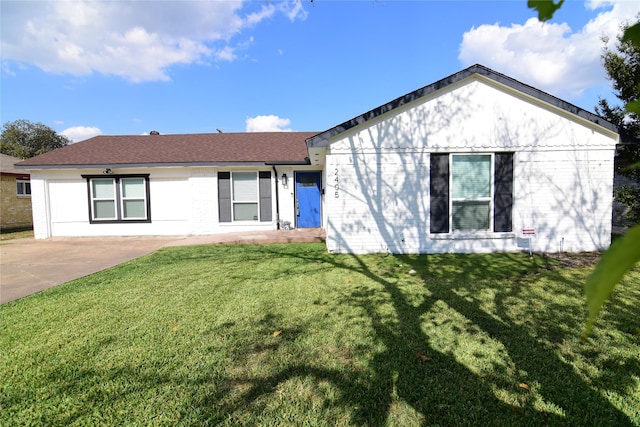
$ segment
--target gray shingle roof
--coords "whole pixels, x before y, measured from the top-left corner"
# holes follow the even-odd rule
[[[165,135],[109,136],[98,136],[25,160],[17,166],[26,169],[40,167],[50,168],[59,167],[133,166],[157,165],[220,164],[306,164],[308,155],[305,140],[318,132],[262,132],[256,133],[169,134]]]
[[[0,172],[4,175],[28,176],[28,172],[23,170],[17,170],[14,166],[16,163],[21,162],[21,159],[4,154],[0,154]]]

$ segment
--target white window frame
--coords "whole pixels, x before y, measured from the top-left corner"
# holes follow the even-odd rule
[[[16,179],[16,195],[19,197],[24,197],[26,198],[31,197],[31,191],[30,180],[20,179]],[[22,188],[22,193],[21,191]]]
[[[90,179],[90,194],[91,212],[91,216],[92,221],[113,221],[118,219],[117,216],[118,205],[117,200],[118,197],[116,191],[116,179],[112,177],[104,178],[94,178]],[[96,218],[96,208],[95,201],[113,201],[113,216],[108,218]],[[94,191],[94,186],[93,184],[97,181],[111,181],[112,185],[112,197],[106,198],[105,197],[101,198],[95,196]]]
[[[133,174],[131,175],[115,175],[111,176],[97,175],[82,175],[87,181],[88,191],[89,215],[90,223],[96,224],[101,223],[125,223],[129,222],[134,223],[151,222],[150,202],[149,200],[150,194],[149,175],[145,174],[138,175]],[[144,197],[131,197],[125,198],[124,196],[123,181],[128,179],[142,179],[144,188]],[[143,200],[145,216],[141,217],[129,217],[125,218],[124,202],[128,200]],[[109,218],[96,218],[95,201],[108,200],[114,202],[114,216]],[[95,198],[94,191],[93,183],[96,181],[111,181],[113,192],[113,197],[107,198]]]
[[[260,203],[259,180],[259,175],[258,171],[241,171],[231,171],[230,189],[231,195],[231,214],[232,222],[260,222]],[[234,178],[236,174],[253,174],[255,179],[254,181],[256,198],[255,201],[249,200],[235,200],[235,178]],[[241,205],[242,204],[255,204],[256,208],[256,215],[255,219],[236,219],[235,205]]]
[[[141,177],[125,177],[127,176],[119,178],[120,194],[119,200],[120,210],[120,217],[123,221],[138,220],[146,220],[148,216],[147,207],[147,198],[146,183],[145,178]],[[126,180],[142,180],[142,184],[145,189],[144,194],[142,198],[138,197],[125,197],[124,186],[123,182]],[[125,217],[125,201],[137,201],[143,201],[145,215],[142,217]]]
[[[494,196],[495,153],[483,153],[451,153],[449,156],[449,215],[450,233],[490,232],[493,228]],[[490,193],[488,197],[474,198],[453,198],[454,184],[453,162],[455,156],[490,156]],[[488,202],[489,206],[488,215],[489,215],[488,228],[476,229],[454,229],[454,212],[453,208],[454,202]]]

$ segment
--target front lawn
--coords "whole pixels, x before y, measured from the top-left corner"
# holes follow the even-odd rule
[[[0,307],[0,425],[500,425],[640,425],[640,269],[633,270],[614,292],[587,343],[579,343],[585,315],[582,286],[591,267],[577,266],[579,258],[558,260],[517,254],[393,256],[378,255],[360,256],[327,254],[323,244],[170,247],[120,266]]]

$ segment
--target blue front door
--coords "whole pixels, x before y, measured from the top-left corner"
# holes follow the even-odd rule
[[[296,196],[297,228],[321,228],[321,172],[317,171],[312,172],[296,172]]]

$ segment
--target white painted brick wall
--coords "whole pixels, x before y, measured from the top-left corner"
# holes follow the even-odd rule
[[[40,173],[32,171],[30,180],[31,184],[31,192],[33,223],[34,237],[37,239],[42,239],[51,237],[49,229],[49,216],[47,202],[48,197],[46,185],[46,181],[42,177]]]
[[[523,227],[536,227],[534,249],[541,251],[588,251],[606,248],[610,243],[613,171],[613,160],[616,137],[590,124],[576,121],[567,113],[554,108],[542,108],[538,101],[527,100],[478,81],[450,88],[446,92],[404,107],[338,136],[327,151],[327,193],[326,201],[328,250],[336,252],[479,252],[523,250],[529,242],[517,237]],[[473,233],[469,235],[429,235],[429,154],[435,152],[462,153],[492,153],[498,151],[514,151],[514,181],[513,233]],[[337,170],[339,197],[335,198]]]
[[[216,232],[218,225],[218,218],[217,197],[218,193],[217,182],[217,170],[214,168],[196,168],[191,171],[191,176],[189,179],[190,199],[185,202],[190,203],[191,213],[190,221],[192,234],[210,234]]]

